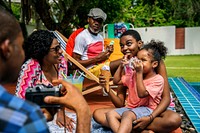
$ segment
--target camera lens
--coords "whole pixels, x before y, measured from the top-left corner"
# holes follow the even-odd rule
[[[35,88],[37,92],[42,90],[42,86],[38,85],[39,86],[35,86],[37,87]]]

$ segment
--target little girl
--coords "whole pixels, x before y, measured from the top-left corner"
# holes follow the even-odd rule
[[[143,46],[137,54],[137,58],[133,62],[127,63],[127,57],[123,60],[120,68],[122,74],[118,73],[114,76],[118,77],[123,76],[120,78],[114,80],[118,80],[118,84],[121,83],[128,87],[128,92],[129,98],[126,107],[118,108],[109,112],[106,116],[109,125],[113,132],[120,132],[122,133],[127,132],[131,132],[132,128],[132,122],[135,120],[140,118],[144,116],[149,116],[149,121],[153,121],[153,117],[151,114],[160,102],[164,86],[164,80],[162,76],[157,73],[157,68],[162,58],[165,58],[167,52],[167,48],[163,44],[162,42],[152,40],[151,42]]]

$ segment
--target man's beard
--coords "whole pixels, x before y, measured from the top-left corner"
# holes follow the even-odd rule
[[[94,31],[90,26],[88,27],[92,33],[97,34],[101,31],[100,30],[96,31]]]

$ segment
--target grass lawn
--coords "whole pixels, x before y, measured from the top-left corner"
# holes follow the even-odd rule
[[[185,55],[183,56],[167,56],[165,60],[165,62],[167,69],[168,77],[183,77],[186,81],[191,82],[200,82],[200,55]]]

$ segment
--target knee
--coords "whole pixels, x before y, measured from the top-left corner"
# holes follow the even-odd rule
[[[170,124],[167,126],[173,127],[175,129],[179,127],[180,127],[181,123],[182,123],[182,119],[180,115],[180,114],[174,112],[169,114],[171,115],[167,117],[168,118],[164,120],[166,120],[166,123]]]
[[[130,111],[126,111],[121,115],[128,118],[130,117],[134,117],[133,116],[134,113]]]
[[[110,111],[109,111],[105,114],[107,122],[108,121],[112,121],[113,120],[120,119],[121,118],[119,114],[114,110]]]
[[[99,118],[101,116],[99,115],[100,113],[98,109],[93,112],[93,117],[95,120]]]
[[[178,128],[179,127],[180,127],[182,122],[182,118],[181,118],[180,114],[176,113],[172,113],[174,114],[170,114],[172,115],[169,120],[170,125],[172,125]]]
[[[110,119],[111,116],[113,116],[115,115],[111,112],[113,111],[110,111],[105,114],[107,120]]]
[[[128,119],[131,121],[137,120],[136,119],[136,118],[135,114],[131,111],[125,111],[122,115],[122,119],[125,119],[123,118]]]

